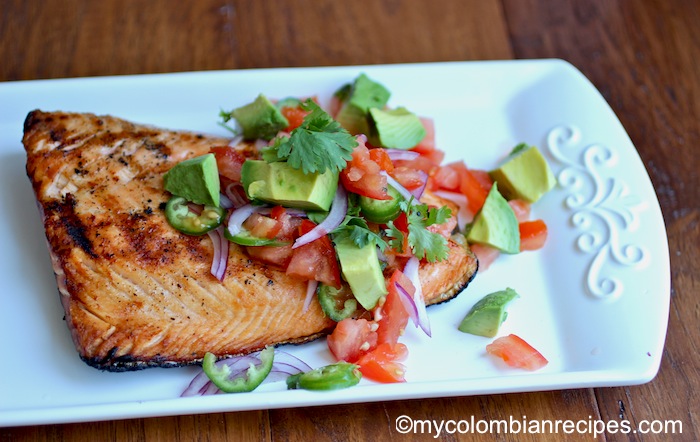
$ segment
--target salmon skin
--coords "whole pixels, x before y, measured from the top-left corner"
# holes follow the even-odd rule
[[[23,142],[27,155],[27,172],[39,205],[66,322],[80,358],[95,368],[112,371],[126,371],[158,366],[165,367],[199,364],[207,351],[222,357],[250,353],[270,345],[307,342],[331,332],[334,326],[315,301],[303,312],[307,283],[250,258],[242,248],[231,242],[227,269],[222,283],[210,273],[214,249],[209,236],[187,236],[172,228],[165,219],[164,208],[171,195],[163,189],[163,174],[182,160],[208,153],[212,146],[228,145],[228,139],[183,131],[165,130],[109,116],[34,110],[25,119]],[[450,259],[421,266],[423,292],[428,304],[446,301],[457,295],[473,279],[478,263],[468,248],[450,240]]]

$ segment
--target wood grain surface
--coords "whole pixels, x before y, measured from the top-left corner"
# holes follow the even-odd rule
[[[666,223],[671,256],[672,296],[667,340],[659,374],[652,382],[640,386],[385,402],[312,408],[301,408],[0,429],[0,441],[98,440],[103,441],[186,441],[435,440],[432,435],[402,435],[394,429],[395,418],[405,413],[415,419],[502,419],[510,416],[556,420],[600,419],[608,421],[680,420],[683,434],[623,434],[610,432],[597,436],[597,440],[615,441],[700,440],[700,361],[698,345],[700,341],[700,159],[700,2],[681,0],[376,0],[333,1],[213,0],[170,1],[110,0],[0,0],[0,81],[202,70],[526,58],[560,58],[570,61],[593,82],[613,108],[635,144],[656,189]],[[493,434],[489,435],[447,435],[442,440],[595,440],[592,435]]]

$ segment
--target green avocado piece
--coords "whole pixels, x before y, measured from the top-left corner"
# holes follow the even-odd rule
[[[360,248],[349,237],[336,241],[335,247],[339,260],[343,277],[348,283],[356,299],[367,311],[375,307],[379,299],[387,294],[386,284],[378,258],[375,243],[370,243]]]
[[[210,153],[183,161],[177,164],[164,174],[163,178],[164,182],[164,188],[171,193],[194,203],[218,207],[220,202],[220,183],[218,169],[214,154]]]
[[[235,109],[231,113],[232,117],[236,119],[242,130],[242,134],[245,139],[262,139],[269,140],[275,137],[278,132],[289,125],[288,121],[282,114],[278,108],[274,105],[261,93],[253,102]]]
[[[510,302],[519,297],[516,291],[510,288],[505,288],[507,289],[486,295],[473,306],[459,325],[458,329],[463,332],[486,337],[495,337],[498,332],[500,325],[504,322],[507,317],[506,307]]]
[[[536,146],[529,146],[522,143],[514,148],[504,164],[490,173],[491,177],[498,182],[502,193],[508,199],[521,199],[533,204],[555,186],[556,180],[546,160]]]
[[[425,127],[417,116],[402,106],[392,110],[384,110],[377,108],[373,108],[369,110],[370,117],[369,124],[370,131],[369,138],[371,143],[376,146],[399,149],[408,149],[414,147],[425,137],[426,133]]]
[[[320,173],[311,173],[305,174],[302,170],[294,168],[285,162],[274,162],[270,163],[260,160],[246,160],[242,167],[241,180],[248,197],[252,200],[257,200],[289,207],[299,208],[307,210],[317,210],[328,211],[335,195],[338,183],[338,172],[330,170]]]
[[[467,235],[467,241],[474,243],[482,243],[496,248],[505,253],[515,254],[520,251],[520,238],[518,222],[514,212],[512,208],[500,193],[498,189],[498,183],[495,182],[488,194],[483,206],[477,214]]]
[[[366,134],[369,132],[368,121],[368,113],[370,108],[384,108],[389,100],[390,93],[383,85],[372,80],[363,73],[356,78],[350,90],[345,86],[337,93],[340,99],[344,99],[341,107],[335,118],[341,125],[353,135],[362,134]]]

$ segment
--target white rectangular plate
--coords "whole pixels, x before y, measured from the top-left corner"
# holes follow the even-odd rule
[[[540,60],[226,71],[1,83],[0,88],[0,191],[4,214],[0,219],[0,279],[3,283],[0,328],[3,362],[0,366],[0,425],[7,426],[303,406],[432,397],[638,384],[651,380],[658,371],[666,332],[670,294],[669,256],[664,224],[654,190],[635,148],[614,113],[589,81],[572,66],[560,60]],[[167,128],[226,134],[217,124],[219,110],[240,106],[261,93],[274,98],[315,95],[326,104],[334,91],[363,71],[392,91],[391,106],[403,106],[435,120],[438,147],[447,152],[446,162],[463,158],[471,168],[490,169],[520,141],[538,145],[549,160],[560,184],[533,207],[532,217],[546,220],[550,235],[543,250],[502,257],[452,302],[429,308],[433,338],[421,334],[410,325],[403,339],[410,349],[405,384],[380,385],[364,380],[359,386],[334,392],[285,391],[284,382],[267,384],[250,394],[179,398],[195,372],[195,368],[155,369],[126,373],[104,373],[88,366],[78,358],[63,317],[43,231],[25,169],[25,155],[21,143],[23,120],[31,109],[77,111],[111,115]],[[533,373],[510,368],[484,352],[490,339],[460,333],[456,328],[473,303],[488,293],[507,287],[515,288],[522,297],[512,303],[499,335],[516,333],[542,352],[550,362],[544,369]],[[284,347],[314,367],[333,362],[323,339],[300,347]]]

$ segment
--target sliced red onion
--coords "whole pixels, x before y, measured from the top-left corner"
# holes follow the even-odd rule
[[[213,230],[207,232],[212,242],[214,250],[214,254],[211,267],[211,272],[218,280],[223,281],[225,275],[229,254],[229,241],[225,238],[223,225],[221,225]]]
[[[272,382],[285,379],[287,376],[312,370],[310,366],[303,361],[289,353],[276,349],[275,352],[273,365],[270,373],[264,382]],[[223,359],[216,362],[217,366],[227,365],[230,370],[229,378],[235,378],[244,374],[249,368],[251,363],[257,365],[261,363],[259,356],[260,351],[253,354]],[[198,396],[222,393],[213,383],[212,383],[204,372],[200,370],[180,396],[183,397]]]
[[[291,216],[300,217],[307,217],[308,215],[305,211],[301,209],[289,208],[285,208],[286,213]]]
[[[422,183],[419,187],[410,191],[413,196],[418,200],[421,198],[424,192],[427,185],[428,178],[428,174],[425,172],[419,169],[419,173],[421,177]]]
[[[229,142],[228,145],[231,147],[235,147],[240,144],[243,140],[243,135],[236,135],[238,136],[234,136]]]
[[[392,161],[405,160],[409,161],[414,160],[420,156],[420,153],[413,151],[408,150],[387,148],[385,150]]]
[[[386,171],[383,170],[379,173],[387,178],[387,183],[396,189],[403,197],[407,201],[412,201],[412,204],[417,204],[418,200],[411,192],[402,185],[395,179],[389,175]]]
[[[304,372],[312,370],[312,367],[302,360],[295,356],[290,353],[277,349],[276,348],[273,369],[277,368],[281,371],[288,367],[287,369],[290,370],[289,374],[294,374],[300,372]]]
[[[259,151],[260,151],[268,147],[269,144],[267,140],[261,139],[256,139],[254,143],[255,148]]]
[[[195,213],[193,214],[200,216],[203,210],[203,206],[190,202],[188,204],[188,208],[190,212]]]
[[[200,371],[191,381],[187,388],[182,392],[181,397],[185,397],[203,395],[208,388],[212,383],[204,372]]]
[[[220,206],[225,209],[227,210],[235,207],[232,201],[227,197],[225,193],[220,193]]]
[[[306,313],[316,292],[318,285],[318,281],[313,280],[309,280],[307,285],[307,289],[302,312]]]
[[[339,184],[336,191],[328,216],[319,224],[310,231],[298,238],[291,248],[296,248],[309,243],[327,234],[332,231],[342,223],[347,213],[348,202],[347,201],[347,194],[342,184]]]
[[[245,205],[240,207],[232,212],[229,218],[227,226],[230,235],[234,236],[241,232],[243,222],[255,212],[259,210],[261,206],[254,206],[250,204]]]
[[[437,190],[435,195],[453,202],[458,205],[459,209],[457,216],[458,224],[460,232],[465,232],[467,223],[472,222],[474,215],[468,208],[468,201],[465,195],[461,193],[441,190]]]
[[[418,326],[418,308],[414,299],[402,285],[396,282],[395,285],[399,294],[399,298],[405,309],[409,315],[413,322],[415,326]]]
[[[431,332],[429,320],[426,309],[425,301],[423,297],[421,284],[419,276],[419,260],[415,257],[410,257],[404,268],[403,272],[411,281],[416,289],[413,296],[414,301],[418,311],[418,324],[423,331],[429,336],[431,336]]]
[[[234,208],[237,208],[243,206],[249,202],[238,192],[237,188],[242,186],[238,183],[232,183],[227,185],[225,189],[225,194],[229,199],[232,203]]]

